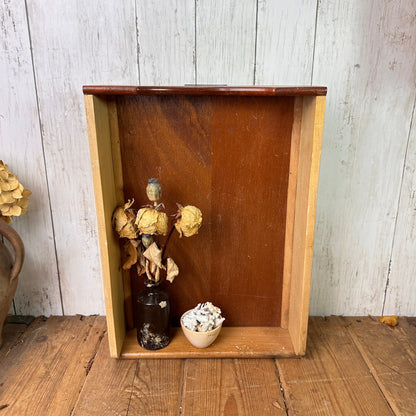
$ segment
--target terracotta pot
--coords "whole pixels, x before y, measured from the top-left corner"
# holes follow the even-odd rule
[[[10,241],[14,251],[14,258],[3,242],[0,240],[0,347],[2,344],[2,334],[3,326],[12,303],[17,286],[18,279],[17,278],[23,264],[24,256],[24,245],[18,233],[10,226],[0,219],[0,235]]]

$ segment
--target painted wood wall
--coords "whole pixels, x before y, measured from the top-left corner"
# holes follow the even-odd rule
[[[328,92],[319,188],[311,301],[311,314],[377,315],[382,313],[416,315],[416,131],[415,113],[416,49],[416,0],[293,0],[289,2],[274,0],[145,0],[108,1],[90,0],[0,0],[0,156],[33,192],[29,213],[14,223],[26,243],[27,255],[14,305],[17,314],[104,314],[95,213],[82,90],[82,84],[111,84],[176,85],[199,83],[238,85],[327,85]]]

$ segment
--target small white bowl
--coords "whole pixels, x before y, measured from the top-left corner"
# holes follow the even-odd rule
[[[182,321],[182,319],[186,314],[190,312],[189,310],[182,315],[181,320],[181,326],[185,336],[192,345],[198,348],[205,348],[211,345],[215,340],[218,336],[222,327],[222,323],[217,327],[211,331],[203,332],[199,332],[193,331],[185,327]]]

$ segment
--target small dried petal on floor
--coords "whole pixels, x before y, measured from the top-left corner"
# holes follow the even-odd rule
[[[393,327],[397,325],[398,325],[398,316],[394,315],[392,316],[381,316],[380,318],[380,322],[388,325]]]

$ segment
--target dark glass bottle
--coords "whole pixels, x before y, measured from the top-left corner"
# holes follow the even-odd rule
[[[170,301],[168,292],[158,286],[153,285],[149,285],[138,294],[136,298],[136,318],[137,338],[140,345],[144,348],[150,350],[157,350],[166,347],[170,341]]]

